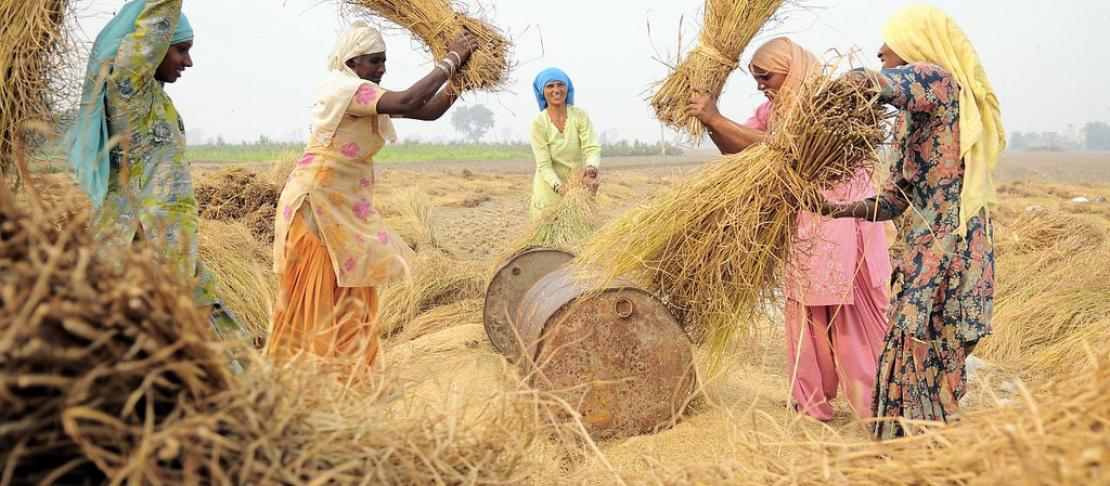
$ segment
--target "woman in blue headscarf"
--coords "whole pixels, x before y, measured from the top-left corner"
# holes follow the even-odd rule
[[[175,82],[192,63],[189,52],[193,44],[193,30],[181,11],[182,0],[135,0],[126,4],[99,34],[92,48],[77,119],[65,138],[71,167],[93,203],[92,229],[97,239],[112,248],[126,248],[140,238],[159,249],[159,255],[184,278],[198,281],[197,299],[199,305],[213,307],[212,322],[218,336],[227,339],[245,336],[241,328],[213,294],[214,280],[197,257],[198,215],[189,165],[183,157],[186,144],[184,122],[162,85]]]
[[[566,193],[569,183],[579,183],[568,179],[573,171],[582,170],[581,183],[596,194],[598,184],[598,171],[601,155],[601,150],[592,124],[586,111],[574,105],[574,86],[567,74],[558,68],[549,68],[540,72],[534,80],[533,89],[541,113],[533,121],[531,127],[531,143],[536,165],[530,209],[530,220],[534,222],[540,218],[546,208],[557,202],[560,196]]]

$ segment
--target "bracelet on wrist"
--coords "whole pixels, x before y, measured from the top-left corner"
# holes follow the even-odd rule
[[[451,78],[452,74],[447,66],[442,63],[438,63],[434,66],[445,74],[447,78]]]
[[[457,63],[460,67],[463,63],[463,62],[461,58],[461,55],[455,51],[450,51],[447,56],[454,56]]]
[[[454,61],[453,61],[448,57],[444,57],[441,62],[445,63],[449,68],[452,74],[453,75],[457,70],[457,66]]]

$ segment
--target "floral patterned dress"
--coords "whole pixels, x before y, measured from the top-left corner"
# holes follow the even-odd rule
[[[299,210],[327,247],[339,287],[375,287],[407,277],[410,273],[414,251],[388,227],[374,205],[373,198],[376,181],[373,157],[385,144],[378,127],[377,104],[383,90],[372,82],[365,82],[357,90],[330,143],[324,146],[313,137],[306,147],[306,151],[289,177],[279,201],[274,244],[274,271],[283,274],[287,264],[287,236],[295,215]]]
[[[186,278],[199,280],[196,297],[199,305],[214,306],[211,320],[218,336],[225,339],[245,337],[246,333],[214,294],[215,279],[197,256],[199,219],[189,165],[184,156],[186,142],[184,124],[172,101],[154,76],[157,68],[168,51],[181,10],[182,0],[149,0],[137,20],[135,31],[123,39],[107,81],[106,108],[112,137],[121,137],[123,141],[111,150],[109,188],[103,206],[94,213],[91,225],[95,236],[110,248],[126,249],[139,237],[159,247],[167,262]]]
[[[994,254],[990,227],[985,210],[969,219],[966,233],[957,233],[964,166],[960,156],[959,87],[953,76],[941,67],[927,63],[917,63],[870,74],[879,84],[881,101],[900,109],[900,158],[891,168],[890,178],[877,200],[881,214],[891,217],[913,210],[913,225],[906,237],[906,250],[895,268],[895,294],[890,311],[891,328],[879,361],[874,400],[875,416],[899,419],[876,422],[873,430],[879,439],[889,439],[912,432],[911,422],[948,420],[957,411],[958,401],[966,392],[965,358],[977,342],[989,334],[994,294]]]

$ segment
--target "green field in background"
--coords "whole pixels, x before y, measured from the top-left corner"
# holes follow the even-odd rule
[[[386,145],[375,157],[376,162],[414,162],[504,160],[514,159],[532,160],[531,146],[523,143],[507,144],[436,144],[402,143],[393,145]],[[222,145],[196,145],[187,147],[186,158],[194,162],[272,162],[299,158],[304,146],[291,144],[248,144],[238,145],[226,144]],[[633,156],[660,155],[660,145],[623,141],[618,143],[602,146],[603,156]],[[681,155],[682,151],[675,147],[667,147],[667,155]]]

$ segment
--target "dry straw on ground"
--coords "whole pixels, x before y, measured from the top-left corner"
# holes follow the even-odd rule
[[[459,73],[451,85],[452,89],[460,91],[480,90],[493,91],[500,90],[508,80],[511,64],[509,58],[510,41],[498,28],[461,10],[459,5],[449,0],[341,0],[358,13],[366,12],[385,19],[407,30],[424,43],[436,60],[446,57],[448,53],[448,43],[465,28],[474,34],[478,41],[478,46],[468,63]]]
[[[270,182],[268,177],[263,177],[243,169],[233,168],[216,171],[199,178],[195,190],[199,213],[202,218],[220,221],[238,221],[247,226],[258,241],[269,246],[273,242],[276,210],[281,188]]]
[[[997,403],[967,414],[959,421],[910,438],[881,442],[830,437],[795,440],[776,430],[749,434],[727,446],[735,451],[729,459],[702,463],[650,461],[639,471],[621,470],[620,477],[629,484],[721,485],[734,484],[789,484],[812,485],[840,484],[883,485],[956,484],[984,485],[1005,484],[1104,484],[1110,461],[1110,437],[1105,428],[1110,418],[1110,401],[1105,400],[1105,390],[1110,388],[1110,357],[1104,351],[1084,372],[1031,392],[1023,389],[1017,403]],[[590,473],[575,479],[596,483],[615,481],[613,473]]]
[[[1110,221],[1087,220],[1082,216],[1054,210],[1027,211],[1009,224],[1001,224],[995,234],[997,257],[997,297],[995,301],[993,333],[981,343],[976,352],[984,357],[1024,372],[1028,376],[1040,379],[1054,379],[1077,374],[1088,362],[1084,343],[1100,343],[1110,335],[1110,265],[1110,247],[1105,242],[1110,231]]]
[[[783,261],[790,250],[800,207],[814,207],[823,197],[819,191],[858,171],[862,160],[872,160],[873,149],[882,134],[873,95],[845,82],[821,78],[809,80],[799,94],[798,106],[786,114],[770,139],[739,154],[717,161],[677,187],[616,219],[602,230],[584,247],[579,259],[582,268],[595,269],[610,278],[629,275],[650,291],[658,292],[675,308],[683,324],[696,340],[709,340],[716,351],[727,344],[736,330],[745,328],[757,316],[760,304],[774,299]]]
[[[15,157],[18,146],[26,146],[31,132],[36,131],[27,124],[40,124],[55,120],[54,104],[67,94],[74,84],[62,79],[72,58],[68,56],[70,45],[66,24],[70,0],[0,0],[0,17],[4,25],[0,32],[0,183],[6,183],[8,179],[21,177],[16,173]]]
[[[264,343],[268,336],[273,304],[276,297],[276,278],[272,268],[271,248],[257,241],[248,228],[239,222],[201,220],[198,256],[211,270],[217,279],[216,295],[224,299],[225,304],[231,309],[237,319],[246,329],[256,344]]]
[[[694,146],[700,144],[704,128],[700,121],[688,115],[687,109],[693,90],[703,90],[715,95],[720,95],[730,74],[738,67],[741,55],[755,36],[783,4],[785,0],[706,0],[704,24],[697,45],[662,83],[650,101],[658,119],[688,137]]]
[[[411,334],[412,330],[405,331],[407,326],[424,313],[441,306],[482,297],[485,283],[481,266],[474,262],[464,262],[442,252],[434,250],[428,250],[418,254],[413,265],[413,275],[411,279],[391,285],[382,290],[381,297],[382,306],[378,318],[378,327],[383,336],[392,336],[398,333],[407,332]]]
[[[388,222],[409,245],[417,251],[437,251],[452,253],[446,246],[441,228],[435,218],[435,214],[431,196],[419,188],[411,187],[395,193],[387,199],[379,198],[380,204],[390,217]]]

